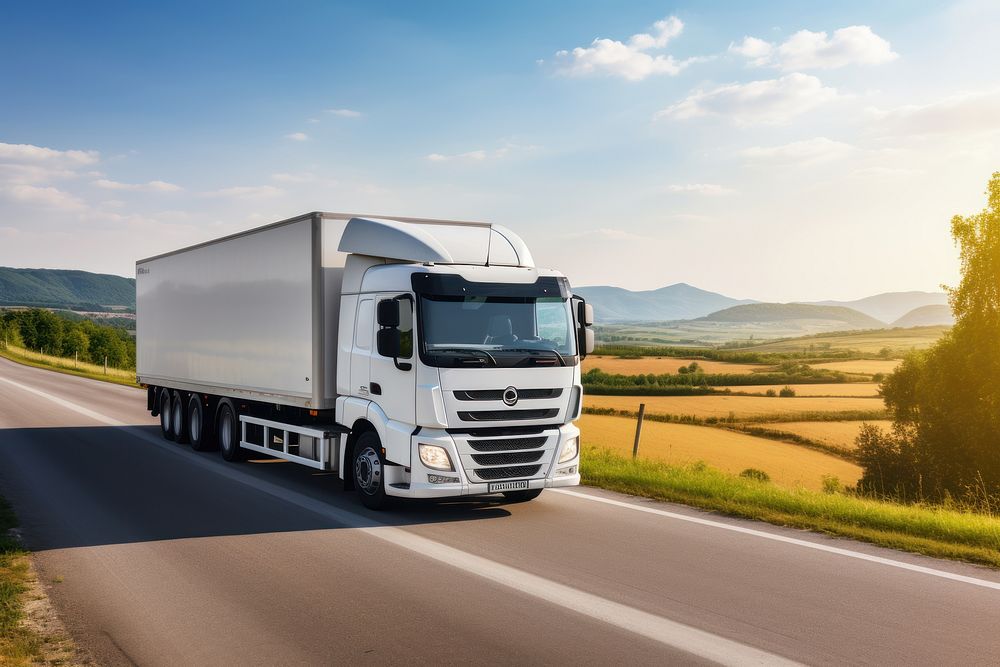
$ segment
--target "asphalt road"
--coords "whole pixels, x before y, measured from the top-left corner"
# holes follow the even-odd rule
[[[281,462],[226,464],[217,453],[199,453],[160,439],[141,392],[0,361],[0,490],[13,504],[53,602],[77,641],[102,664],[176,665],[385,663],[588,664],[681,664],[711,662],[735,664],[996,664],[1000,658],[1000,572],[900,553],[844,540],[720,517],[687,508],[583,488],[567,493],[547,491],[536,501],[514,505],[495,498],[411,504],[383,513],[368,512],[332,475]]]

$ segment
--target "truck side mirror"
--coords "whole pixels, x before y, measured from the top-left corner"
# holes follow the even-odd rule
[[[578,346],[581,352],[581,357],[593,353],[595,346],[595,335],[593,330],[583,326],[579,331],[579,337]]]
[[[378,302],[377,313],[377,321],[380,327],[394,328],[399,328],[400,320],[399,302],[395,299],[385,299]]]
[[[585,327],[591,327],[594,323],[594,313],[593,306],[583,301],[580,301],[578,307],[579,310],[578,315],[578,321]]]
[[[379,355],[392,358],[399,358],[401,351],[401,333],[398,328],[387,328],[378,329],[376,337],[376,344]],[[379,314],[381,317],[382,306],[388,302],[384,301],[379,304]]]
[[[595,348],[595,335],[593,331],[590,327],[594,324],[594,311],[592,306],[586,303],[582,297],[576,296],[572,297],[576,305],[577,343],[579,356],[582,359],[593,352]]]

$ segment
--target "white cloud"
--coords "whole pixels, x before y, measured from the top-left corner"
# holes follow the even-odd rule
[[[69,166],[81,166],[97,163],[100,158],[99,152],[95,151],[70,150],[64,151],[27,144],[16,144],[0,143],[0,160],[7,162],[57,164]]]
[[[960,94],[922,105],[908,105],[889,110],[871,109],[870,113],[878,122],[878,128],[889,134],[900,135],[955,134],[975,134],[1000,130],[1000,89]]]
[[[797,141],[780,145],[764,147],[760,146],[750,147],[739,152],[741,156],[756,161],[765,161],[798,164],[812,164],[841,159],[857,152],[857,148],[849,144],[822,137],[817,137],[812,139]]]
[[[340,117],[351,118],[357,118],[363,115],[361,112],[354,110],[346,108],[342,108],[338,109],[329,109],[325,112]]]
[[[653,24],[653,30],[649,33],[639,33],[632,36],[627,43],[607,38],[597,38],[587,47],[577,47],[569,51],[563,50],[556,53],[557,58],[563,65],[558,69],[559,73],[572,76],[583,76],[597,74],[616,76],[635,82],[657,74],[676,75],[695,59],[679,61],[670,55],[660,54],[652,55],[646,51],[663,48],[683,31],[683,22],[673,15]]]
[[[154,180],[144,183],[129,184],[106,179],[98,179],[92,184],[102,189],[128,191],[155,192],[175,192],[183,190],[180,186],[159,180]]]
[[[263,185],[261,186],[235,186],[212,191],[205,193],[206,196],[215,197],[259,198],[277,196],[285,193],[283,190],[273,186]]]
[[[898,58],[888,41],[874,33],[869,26],[857,25],[835,30],[831,38],[826,32],[798,31],[780,45],[747,35],[742,42],[730,44],[729,51],[745,58],[754,66],[773,66],[787,71],[809,69],[833,69],[851,65],[873,65],[886,63]]]
[[[296,132],[285,135],[285,138],[295,141],[299,141],[299,142],[308,140],[309,136],[305,133],[301,132]]]
[[[23,184],[17,184],[6,189],[9,198],[19,203],[31,206],[35,206],[46,209],[54,209],[68,211],[81,211],[87,208],[86,204],[77,197],[51,186],[42,187]]]
[[[489,156],[488,151],[480,149],[463,153],[449,155],[437,153],[432,153],[426,156],[426,160],[434,162],[459,161],[485,161]]]
[[[820,80],[814,76],[798,73],[792,73],[776,79],[756,81],[743,84],[728,84],[707,91],[697,90],[681,101],[658,112],[655,118],[687,119],[706,116],[724,116],[742,125],[759,123],[770,124],[784,123],[796,116],[813,109],[837,97],[836,89],[823,86]]]
[[[712,196],[723,196],[737,193],[734,189],[724,187],[718,184],[704,183],[692,183],[690,184],[672,184],[667,186],[667,191],[675,193],[691,193]]]

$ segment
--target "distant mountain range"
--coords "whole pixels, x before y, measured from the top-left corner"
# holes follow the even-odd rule
[[[21,305],[86,310],[93,310],[115,306],[135,309],[135,279],[114,275],[93,273],[75,270],[41,269],[20,269],[0,267],[0,305]]]
[[[573,289],[594,306],[596,319],[602,323],[647,322],[675,322],[689,320],[704,322],[754,323],[767,324],[801,321],[823,321],[850,329],[870,329],[897,326],[903,327],[948,324],[953,322],[945,293],[911,291],[884,293],[852,301],[826,301],[782,304],[736,299],[679,283],[655,290],[633,291],[615,287],[601,286],[582,287]]]
[[[574,292],[582,296],[594,306],[596,319],[603,322],[644,321],[673,321],[699,318],[733,306],[756,303],[752,300],[740,300],[697,288],[683,282],[657,289],[648,291],[632,291],[617,287],[601,286],[574,288]]]

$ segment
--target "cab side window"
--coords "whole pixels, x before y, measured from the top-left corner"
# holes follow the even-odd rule
[[[413,300],[408,298],[402,298],[398,300],[399,306],[400,321],[399,328],[401,341],[400,350],[400,358],[407,359],[412,358],[413,354]]]

